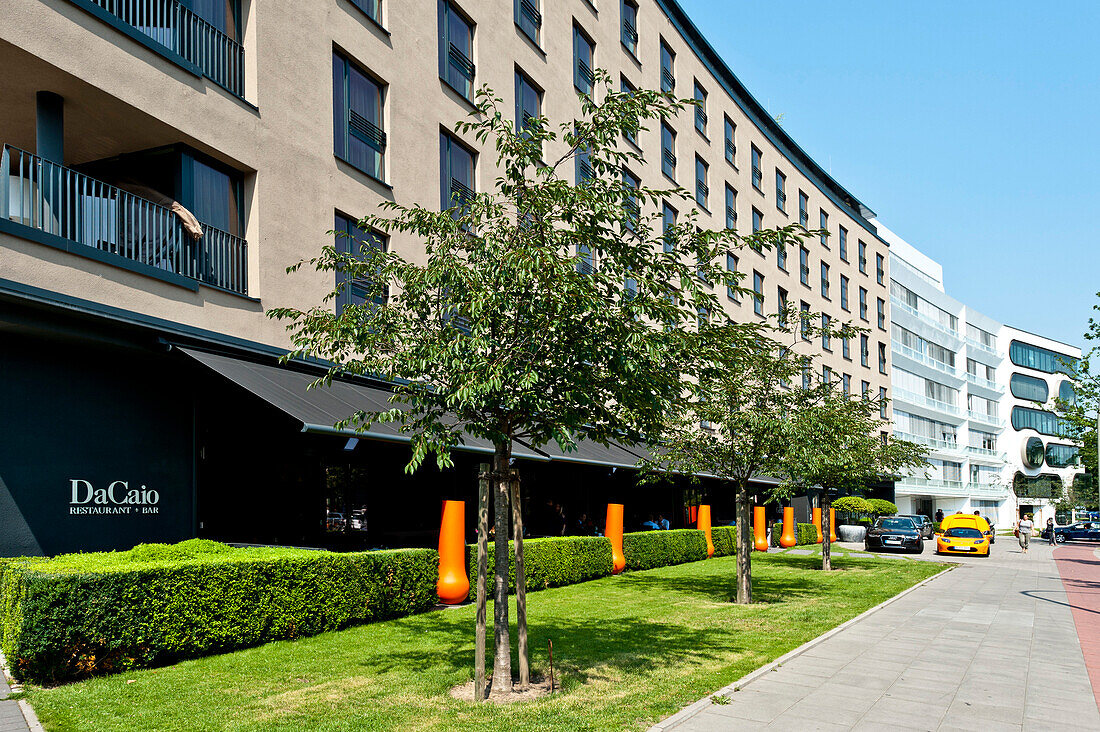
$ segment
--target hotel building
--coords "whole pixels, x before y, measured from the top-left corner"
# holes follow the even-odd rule
[[[593,69],[605,69],[620,89],[662,87],[701,105],[622,143],[643,150],[647,162],[622,174],[659,188],[674,182],[689,190],[703,225],[747,231],[796,223],[829,232],[793,252],[743,252],[727,261],[763,299],[722,297],[735,317],[752,321],[785,301],[869,328],[859,342],[819,344],[826,375],[853,390],[889,395],[892,364],[889,253],[868,209],[808,156],[751,95],[674,0],[319,0],[303,3],[233,0],[5,0],[0,34],[0,328],[4,333],[0,459],[0,555],[127,547],[137,542],[203,536],[231,541],[336,546],[431,544],[439,497],[474,499],[474,473],[488,446],[470,443],[452,471],[402,474],[408,450],[386,425],[363,435],[339,434],[331,426],[356,408],[385,403],[386,385],[343,381],[330,391],[304,392],[315,373],[308,365],[276,363],[289,344],[283,325],[264,316],[270,307],[318,305],[335,284],[330,274],[305,271],[288,277],[286,267],[317,252],[333,229],[360,235],[354,221],[389,200],[443,207],[458,193],[488,189],[495,176],[493,151],[453,129],[472,112],[474,89],[488,83],[518,119],[543,113],[556,123],[579,115],[578,92],[593,90]],[[558,502],[571,514],[600,514],[608,498],[626,492],[633,453],[599,448],[566,455],[516,447],[532,510]],[[689,487],[630,493],[636,511],[664,511],[680,524]],[[415,259],[423,247],[411,237],[375,238],[378,244]],[[673,219],[686,213],[684,203],[668,201],[660,213]]]

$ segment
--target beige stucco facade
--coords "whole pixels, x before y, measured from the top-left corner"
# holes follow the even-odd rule
[[[53,91],[65,99],[65,165],[73,165],[168,144],[185,143],[243,173],[244,236],[248,247],[248,298],[205,286],[190,289],[0,232],[0,279],[85,301],[267,345],[287,346],[284,327],[263,315],[266,308],[317,304],[333,285],[329,277],[306,271],[287,277],[285,267],[315,253],[328,240],[335,211],[359,217],[386,200],[439,205],[439,133],[467,115],[473,107],[438,78],[437,0],[383,0],[382,25],[377,25],[346,0],[244,0],[242,11],[245,90],[243,100],[158,54],[69,0],[4,0],[0,44],[0,143],[35,150],[35,92]],[[473,59],[477,85],[489,84],[512,110],[515,72],[520,70],[544,90],[542,112],[552,120],[571,119],[580,111],[573,84],[573,26],[579,27],[596,43],[595,66],[638,87],[659,88],[661,41],[675,50],[676,93],[691,98],[696,80],[707,92],[707,137],[697,132],[691,111],[670,122],[676,130],[677,182],[694,191],[696,155],[708,162],[709,205],[700,220],[713,228],[725,227],[725,185],[735,188],[738,227],[748,232],[756,208],[768,228],[799,222],[799,192],[808,195],[809,228],[817,229],[820,210],[828,213],[829,246],[810,239],[808,286],[800,283],[798,251],[788,252],[786,271],[777,266],[776,253],[741,252],[739,264],[750,287],[754,270],[763,276],[767,310],[774,310],[779,287],[787,291],[789,301],[870,328],[868,366],[861,366],[858,339],[846,361],[837,342],[822,360],[836,375],[849,374],[853,392],[866,380],[874,394],[889,386],[889,261],[887,247],[864,217],[871,215],[803,154],[774,122],[759,119],[759,105],[730,91],[729,71],[715,64],[673,5],[670,13],[655,0],[639,0],[637,58],[621,45],[620,0],[544,2],[539,49],[516,27],[512,0],[458,0],[454,3],[475,25]],[[384,84],[383,127],[388,137],[382,183],[339,160],[333,154],[332,50],[338,49]],[[635,171],[647,185],[662,187],[660,130],[656,126],[638,137],[648,165]],[[478,155],[476,177],[480,189],[494,179],[492,152]],[[725,160],[724,117],[736,124],[736,167]],[[776,208],[775,170],[786,175],[786,214]],[[751,184],[751,147],[762,151],[760,191]],[[395,237],[389,245],[414,258],[422,251],[417,241]],[[741,319],[754,319],[751,300],[727,301],[727,307]],[[828,263],[831,300],[821,296],[821,262]],[[859,321],[859,288],[867,289],[868,321]],[[839,227],[847,229],[847,262],[839,256]],[[849,278],[848,311],[840,303],[841,276]],[[877,301],[887,307],[885,329],[877,328]],[[866,273],[858,271],[860,242],[866,246]],[[879,370],[879,344],[885,344],[886,375]],[[875,260],[881,255],[884,270],[880,285]]]

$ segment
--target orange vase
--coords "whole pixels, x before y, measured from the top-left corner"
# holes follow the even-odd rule
[[[624,504],[608,504],[606,521],[604,534],[612,543],[613,575],[623,571],[627,562],[623,549],[623,526]]]
[[[766,509],[762,506],[755,506],[753,519],[754,539],[754,550],[767,552],[769,547],[768,545],[766,519]]]
[[[700,505],[698,515],[698,529],[704,531],[706,539],[708,558],[714,556],[715,550],[712,538],[711,509],[710,505]]]
[[[823,543],[822,522],[822,512],[820,507],[814,507],[812,510],[812,521],[816,530],[816,543],[819,544]]]
[[[780,537],[780,545],[787,548],[795,546],[797,542],[795,531],[795,527],[793,507],[784,507],[783,514],[782,533]]]
[[[439,539],[439,574],[437,584],[437,593],[441,602],[445,604],[458,604],[464,602],[468,597],[470,586],[466,568],[465,543],[464,501],[445,500],[443,504],[442,518]]]
[[[688,507],[688,523],[693,526],[697,524],[697,519],[698,507],[694,505]]]
[[[837,541],[836,528],[836,523],[835,510],[830,507],[830,542],[832,543]]]

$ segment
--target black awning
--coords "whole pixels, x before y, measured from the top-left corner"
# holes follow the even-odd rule
[[[636,468],[643,458],[636,453],[637,447],[633,450],[622,447],[613,443],[607,446],[586,440],[576,440],[575,449],[568,451],[561,450],[555,442],[536,448],[527,447],[546,455],[550,460],[620,468]]]

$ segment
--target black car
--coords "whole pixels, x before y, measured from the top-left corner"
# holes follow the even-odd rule
[[[920,530],[912,519],[908,517],[884,517],[876,520],[873,526],[868,529],[865,539],[865,549],[869,551],[896,549],[916,553],[923,553],[924,540]]]
[[[1055,526],[1054,530],[1055,534],[1055,541],[1059,543],[1063,543],[1068,540],[1073,540],[1078,541],[1085,540],[1100,541],[1100,523],[1087,521],[1065,526]],[[1043,532],[1045,535],[1046,531],[1044,528]]]
[[[934,524],[928,516],[920,515],[906,515],[898,514],[896,518],[907,518],[912,520],[920,532],[924,539],[931,539],[934,534]]]

